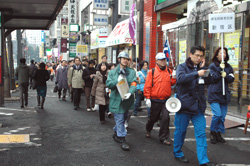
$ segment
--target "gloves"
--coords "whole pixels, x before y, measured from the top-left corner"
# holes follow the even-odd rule
[[[225,65],[223,61],[220,65],[220,68],[223,69],[225,68]]]
[[[124,77],[120,74],[118,77],[118,82],[120,82],[123,78]]]
[[[227,74],[226,73],[225,71],[222,71],[221,74],[222,77],[225,78]]]
[[[131,94],[132,93],[128,93],[124,95],[125,99],[125,100],[130,98]]]
[[[151,107],[151,103],[150,99],[146,99],[146,103],[147,107],[151,108],[149,107]]]

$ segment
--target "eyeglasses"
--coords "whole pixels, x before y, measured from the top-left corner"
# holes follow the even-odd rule
[[[195,55],[198,59],[198,57],[203,58],[204,58],[204,55],[194,54],[192,55]]]

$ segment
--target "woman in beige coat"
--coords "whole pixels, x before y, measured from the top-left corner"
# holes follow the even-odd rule
[[[105,120],[105,112],[107,109],[109,104],[108,89],[105,83],[107,79],[108,74],[107,76],[108,64],[104,62],[100,64],[102,65],[97,66],[100,67],[96,73],[96,74],[93,85],[91,93],[92,96],[95,96],[95,104],[98,104],[99,106],[99,115],[101,124],[104,124]]]

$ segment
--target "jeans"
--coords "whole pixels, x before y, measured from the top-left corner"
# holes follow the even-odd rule
[[[185,156],[181,149],[184,143],[186,132],[190,119],[191,120],[194,126],[195,135],[196,141],[196,151],[199,163],[201,165],[209,162],[209,160],[207,156],[207,145],[205,129],[206,127],[206,120],[204,116],[204,114],[199,111],[199,113],[194,115],[193,114],[181,113],[176,113],[175,117],[175,121],[174,144],[174,156],[178,158]]]
[[[212,111],[213,115],[211,123],[210,130],[216,132],[225,133],[225,127],[224,125],[225,119],[227,112],[227,104],[213,103],[210,104]]]
[[[24,106],[24,101],[26,106],[28,103],[28,89],[29,83],[21,83],[20,85],[19,83],[20,97],[21,106]]]
[[[134,107],[134,110],[133,114],[136,115],[137,115],[140,105],[141,107],[141,102],[144,97],[144,96],[143,92],[142,94],[138,94],[138,90],[137,89],[135,93],[136,97],[135,103]],[[151,108],[147,107],[148,117],[150,117],[150,109]]]
[[[125,137],[127,134],[125,127],[125,120],[127,119],[128,113],[129,112],[126,112],[121,114],[115,113],[114,114],[115,123],[116,123],[113,129],[114,131],[115,132],[116,132],[118,137]]]
[[[160,125],[159,138],[162,143],[165,139],[168,139],[170,134],[169,132],[169,128],[170,118],[169,113],[165,106],[165,102],[163,103],[151,101],[151,111],[149,119],[146,125],[146,130],[149,132],[151,132],[156,121],[160,120],[160,116],[161,118]]]

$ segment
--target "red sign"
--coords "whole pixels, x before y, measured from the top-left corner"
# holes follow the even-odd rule
[[[0,85],[1,87],[3,82],[2,71],[3,71],[2,68],[3,68],[2,63],[2,57],[0,55]]]
[[[61,24],[63,24],[67,25],[68,23],[68,18],[61,18]]]
[[[67,51],[67,39],[65,39],[61,38],[61,53],[66,53]]]

